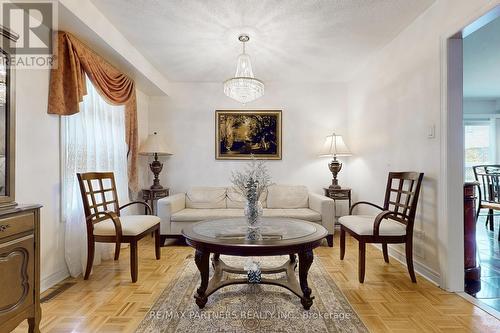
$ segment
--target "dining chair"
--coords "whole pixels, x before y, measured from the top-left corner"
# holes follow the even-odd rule
[[[384,262],[389,263],[388,249],[387,244],[405,243],[407,268],[412,282],[416,283],[416,279],[413,266],[413,230],[415,217],[422,180],[424,174],[415,172],[389,172],[383,207],[373,203],[362,201],[355,203],[350,209],[349,215],[341,217],[338,221],[341,225],[340,244],[340,259],[343,260],[345,255],[345,244],[346,232],[359,241],[358,276],[359,282],[363,284],[365,276],[366,243],[377,243],[382,244]],[[360,215],[352,215],[353,209],[360,205],[367,205],[382,210],[377,216]]]
[[[90,172],[86,173],[77,173],[80,190],[82,197],[87,230],[87,261],[84,279],[88,279],[92,269],[96,242],[115,244],[114,261],[119,259],[121,243],[130,243],[130,255],[131,277],[133,284],[138,280],[138,241],[153,232],[155,237],[155,249],[156,259],[160,260],[160,218],[152,215],[120,215],[123,209],[134,204],[145,205],[147,213],[152,214],[151,208],[147,203],[140,201],[135,201],[119,206],[114,174],[110,172]]]
[[[479,203],[476,218],[478,220],[481,209],[488,209],[488,212],[486,220],[486,227],[489,223],[489,229],[494,232],[494,211],[500,210],[500,165],[479,165],[473,166],[473,170],[475,178],[478,183],[479,191]],[[498,239],[500,242],[500,231],[499,229]]]

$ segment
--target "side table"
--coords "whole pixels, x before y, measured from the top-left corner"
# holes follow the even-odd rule
[[[165,197],[169,196],[169,188],[157,189],[153,189],[147,188],[149,189],[143,189],[142,192],[142,196],[143,200],[151,206],[152,212],[153,215],[157,215],[157,205],[155,204],[157,200]],[[147,215],[147,208],[145,208],[145,212]]]
[[[334,200],[336,205],[337,200],[347,200],[348,202],[348,208],[350,211],[351,205],[351,189],[349,188],[342,188],[338,189],[324,188],[325,197],[326,196]]]

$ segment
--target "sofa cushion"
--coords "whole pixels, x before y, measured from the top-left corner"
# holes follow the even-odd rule
[[[233,187],[229,187],[228,189],[227,187],[227,208],[236,208],[243,209],[245,205],[245,199],[241,193],[237,188]],[[263,192],[261,195],[259,199],[264,209],[265,208],[267,207],[266,201],[267,197],[267,191]]]
[[[267,208],[263,210],[263,217],[284,217],[297,219],[304,220],[312,222],[317,222],[322,220],[321,214],[308,208],[288,209],[275,209]]]
[[[375,216],[359,215],[351,215],[347,216],[339,217],[339,223],[359,235],[373,235],[373,227],[375,219]],[[386,236],[400,236],[406,234],[406,226],[403,224],[390,219],[386,219],[381,222],[379,230],[379,235]]]
[[[273,185],[268,188],[267,203],[267,208],[281,208],[285,209],[302,208],[308,208],[308,191],[307,187],[303,186],[275,185]]]
[[[209,209],[226,208],[226,188],[222,187],[195,187],[186,192],[186,208]]]
[[[243,217],[244,213],[243,209],[195,209],[187,208],[171,215],[171,221],[176,222],[190,222],[208,220],[227,218],[232,218]],[[308,208],[290,209],[273,209],[265,208],[263,211],[263,217],[285,217],[315,222],[321,221],[321,214]]]
[[[176,222],[188,222],[208,220],[237,217],[243,217],[244,215],[243,209],[199,209],[187,208],[182,210],[171,215],[171,221]]]
[[[161,220],[159,217],[150,215],[130,215],[126,216],[124,215],[119,217],[121,223],[122,229],[122,234],[125,236],[134,236],[138,235],[147,230],[155,225],[159,224]],[[94,225],[93,235],[105,236],[116,235],[115,226],[111,219],[107,219],[95,224]]]

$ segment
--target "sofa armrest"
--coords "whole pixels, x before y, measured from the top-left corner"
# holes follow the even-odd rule
[[[322,224],[327,230],[329,235],[334,235],[335,211],[335,207],[334,200],[325,196],[314,193],[309,193],[309,208],[321,214],[322,220]]]
[[[185,208],[185,193],[180,193],[158,200],[157,205],[157,209],[158,215],[161,219],[160,229],[160,233],[164,235],[171,233],[170,229],[171,215]]]

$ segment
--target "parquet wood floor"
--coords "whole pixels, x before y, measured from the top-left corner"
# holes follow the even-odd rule
[[[339,261],[338,233],[336,234],[334,248],[322,247],[315,250],[316,256],[320,257],[326,268],[371,332],[500,332],[500,321],[456,295],[445,292],[418,275],[418,284],[412,284],[407,273],[406,268],[393,259],[390,264],[385,264],[381,252],[372,246],[367,247],[367,271],[364,285],[357,282],[357,242],[348,236],[347,240],[346,257],[344,261]],[[43,305],[41,332],[133,332],[161,292],[175,276],[185,259],[193,255],[193,250],[186,246],[170,246],[162,248],[162,258],[159,262],[154,259],[154,246],[151,238],[144,238],[139,245],[139,281],[135,284],[131,283],[130,278],[128,248],[123,250],[119,262],[107,261],[95,268],[94,273],[87,282],[81,278],[64,280],[76,282],[73,286]],[[27,332],[27,325],[23,324],[14,332]],[[312,292],[319,293],[319,289]]]

